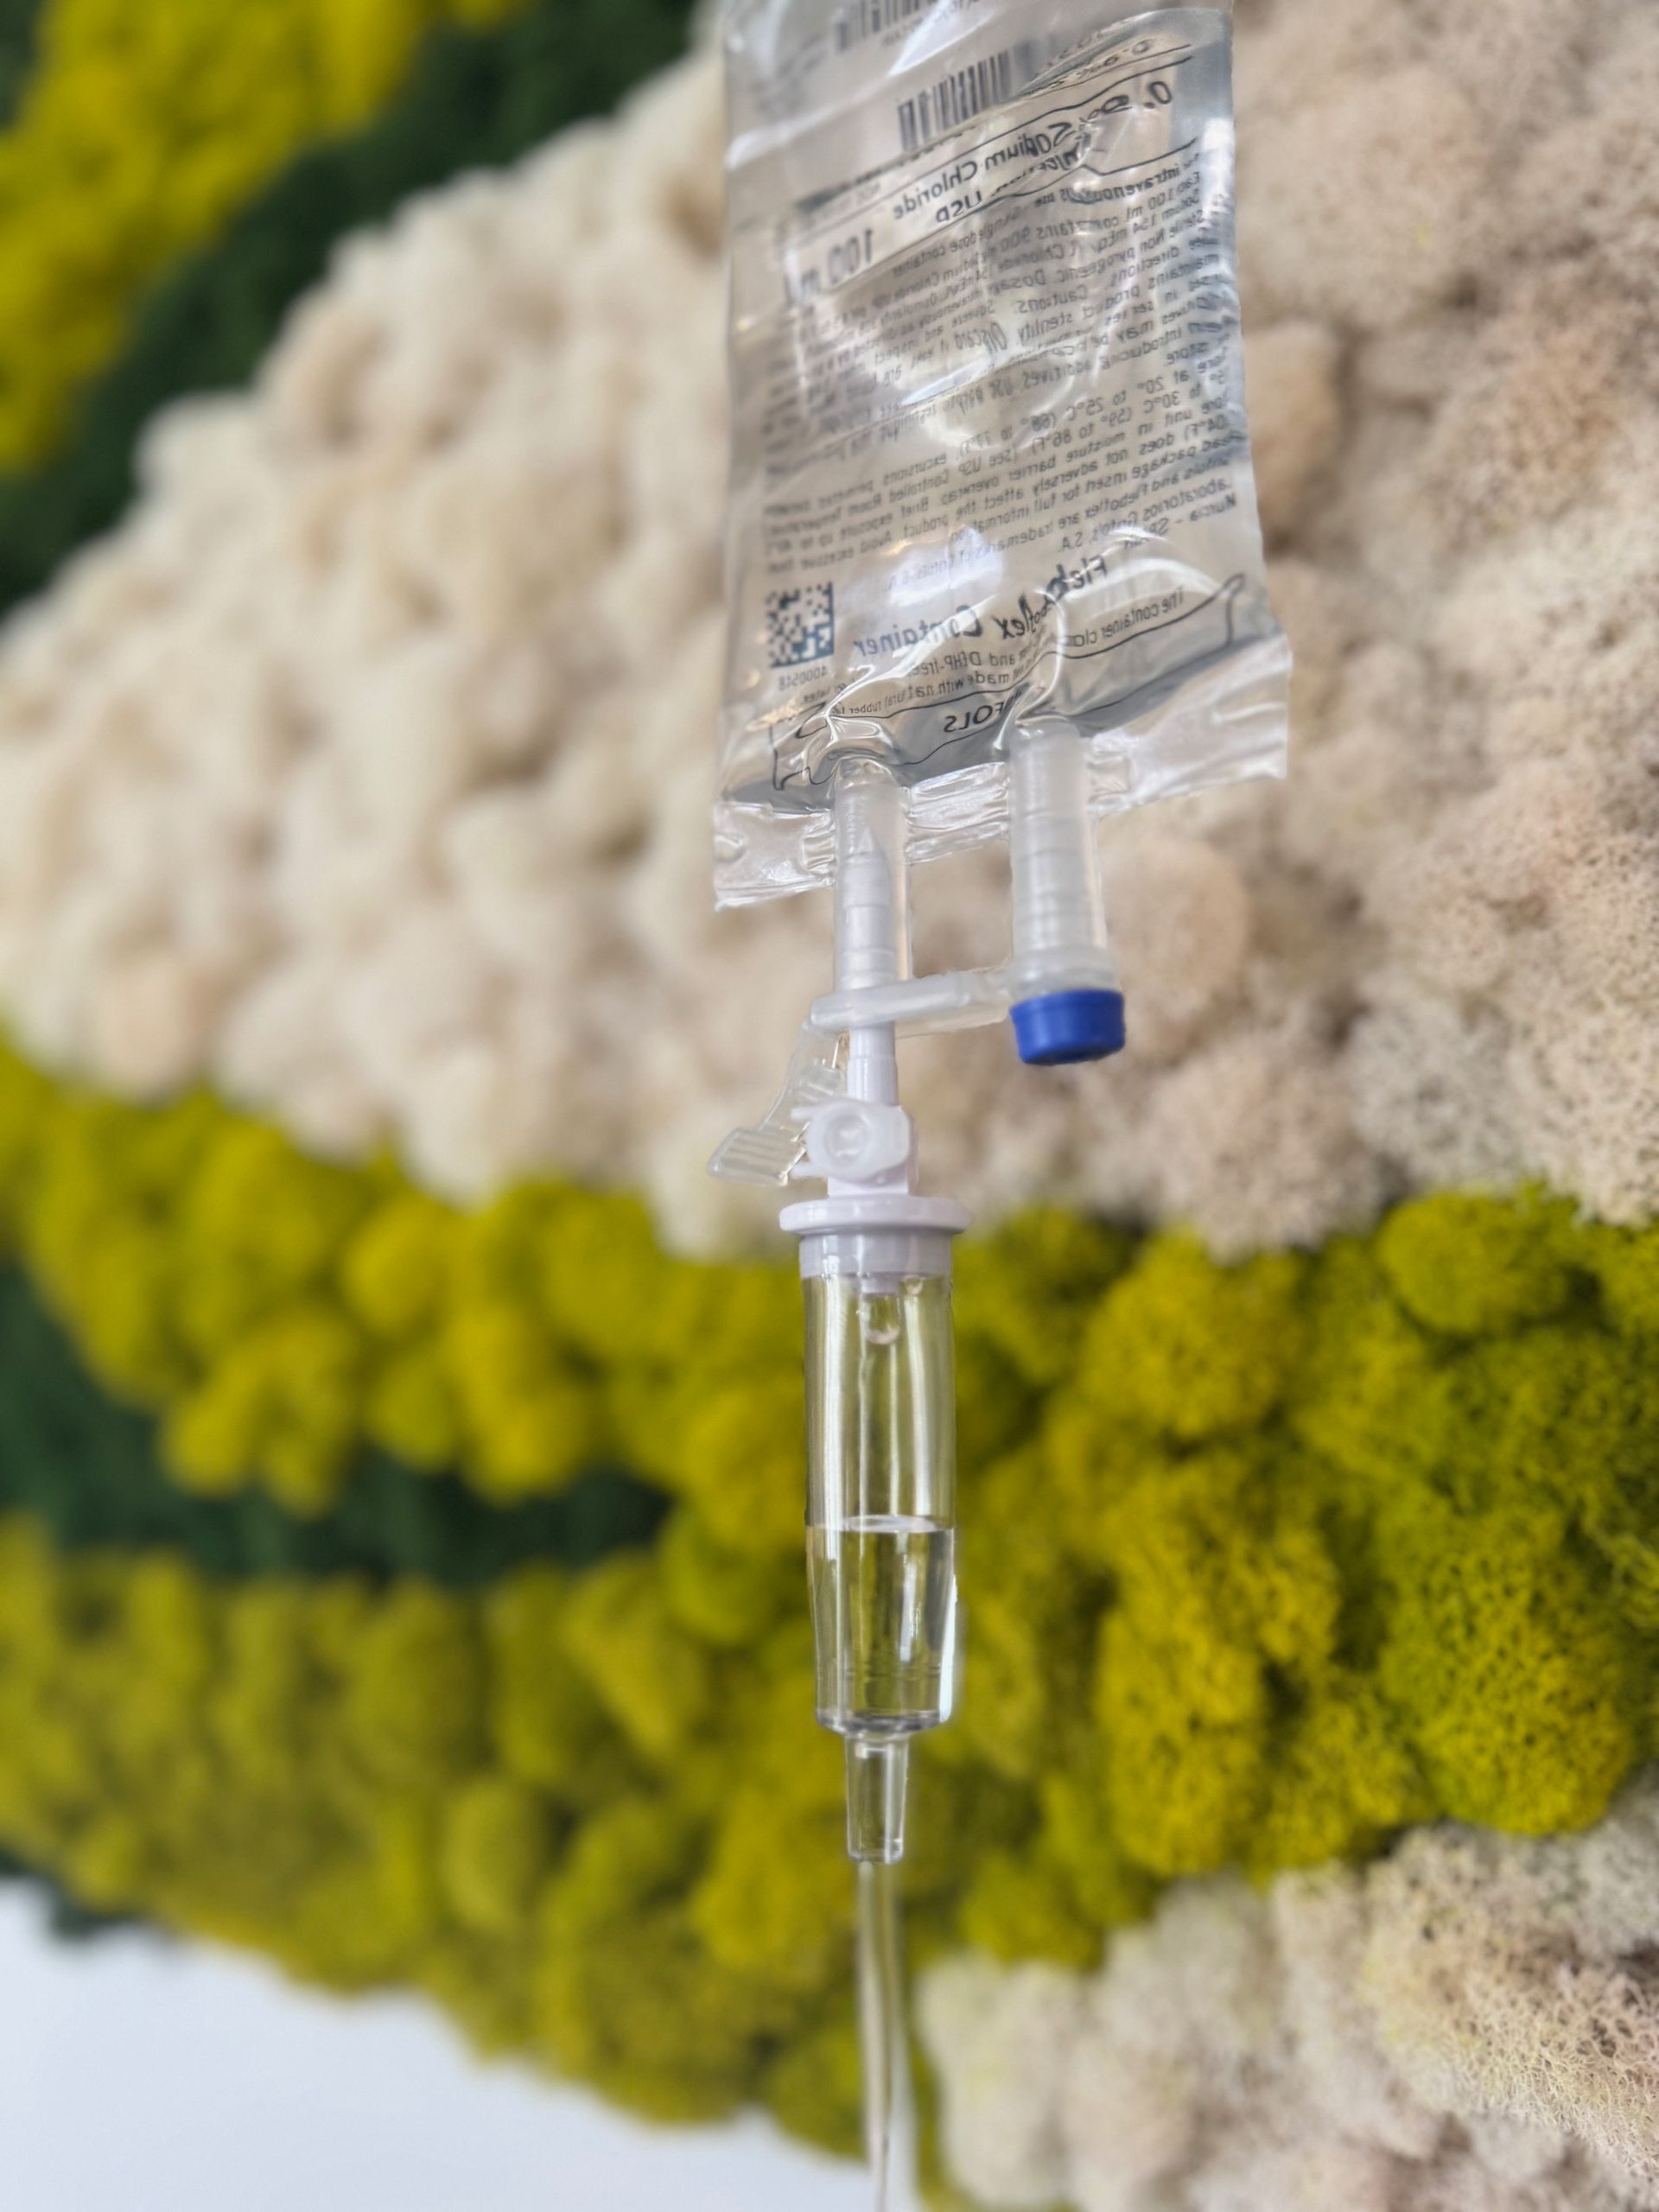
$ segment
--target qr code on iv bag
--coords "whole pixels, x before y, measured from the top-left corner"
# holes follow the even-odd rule
[[[833,656],[835,650],[835,613],[833,584],[825,582],[769,591],[764,602],[768,663],[775,670],[805,665]]]

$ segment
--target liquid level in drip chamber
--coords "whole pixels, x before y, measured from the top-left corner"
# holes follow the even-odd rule
[[[855,1517],[834,1528],[809,1528],[808,1554],[815,1632],[818,1719],[841,1734],[875,1738],[907,1735],[938,1726],[949,1718],[954,1683],[956,1627],[955,1535],[950,1525],[912,1516]]]

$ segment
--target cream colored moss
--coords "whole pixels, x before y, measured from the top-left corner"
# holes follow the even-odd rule
[[[1262,1894],[1237,1884],[1187,1885],[1169,1893],[1149,1927],[1119,1937],[1104,1971],[1087,1978],[1052,1965],[999,1966],[967,1955],[931,1968],[920,1999],[924,2031],[942,2090],[944,2153],[953,2177],[976,2203],[1019,2212],[1064,2203],[1084,2212],[1645,2212],[1659,2183],[1659,1983],[1653,1965],[1659,1882],[1659,1785],[1649,1773],[1589,1835],[1528,1846],[1459,1827],[1422,1831],[1370,1871],[1284,1875]]]

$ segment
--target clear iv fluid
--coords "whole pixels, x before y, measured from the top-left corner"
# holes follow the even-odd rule
[[[955,1532],[948,1524],[910,1516],[891,1515],[854,1518],[837,1526],[809,1528],[808,1554],[817,1666],[817,1716],[822,1725],[843,1735],[874,1739],[907,1735],[941,1725],[950,1715],[954,1685],[956,1623]]]

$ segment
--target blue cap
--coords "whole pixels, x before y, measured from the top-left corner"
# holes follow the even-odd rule
[[[1014,1006],[1013,1019],[1020,1060],[1028,1065],[1053,1066],[1100,1060],[1123,1050],[1126,1042],[1125,1005],[1122,993],[1103,989],[1075,989],[1046,995]]]

